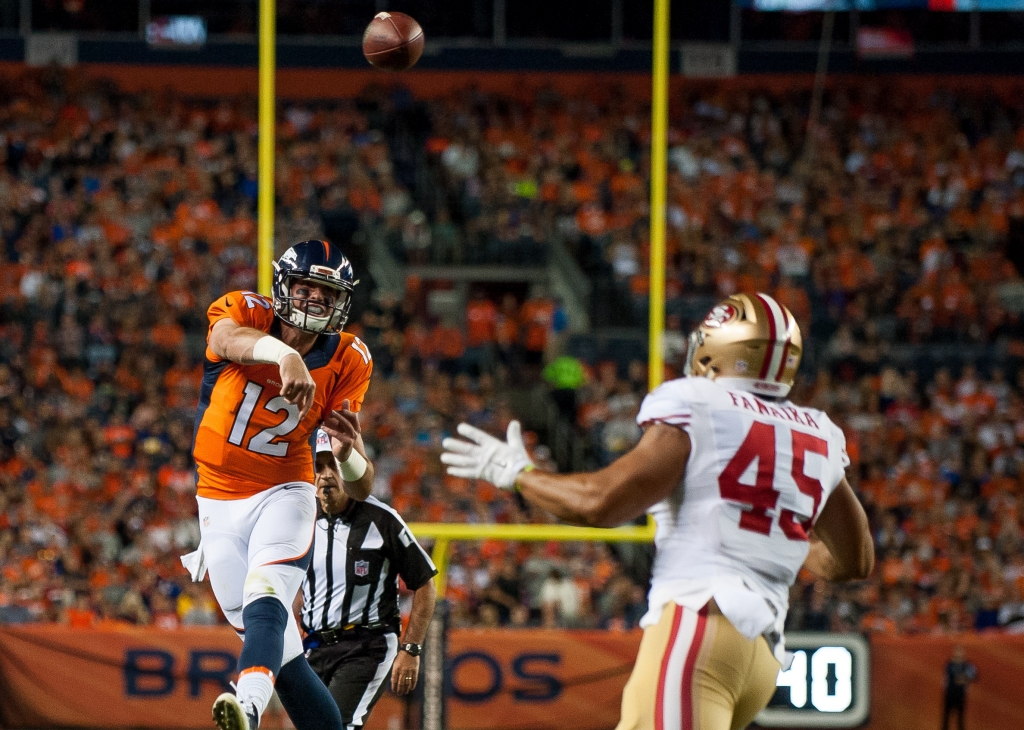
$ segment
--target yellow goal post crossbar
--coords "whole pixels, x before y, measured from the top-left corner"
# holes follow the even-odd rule
[[[494,540],[532,542],[558,541],[563,542],[650,542],[654,540],[655,528],[654,520],[649,520],[647,525],[612,528],[591,528],[562,525],[512,524],[485,524],[410,523],[409,528],[416,539],[435,539],[431,557],[438,571],[435,583],[439,597],[443,597],[445,593],[448,564],[448,552],[452,541]]]

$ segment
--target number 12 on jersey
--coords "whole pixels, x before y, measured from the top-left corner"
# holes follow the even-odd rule
[[[277,442],[273,439],[290,434],[300,423],[299,410],[297,405],[289,403],[282,395],[271,399],[264,405],[264,409],[276,414],[284,410],[287,414],[285,419],[275,426],[264,429],[251,437],[246,448],[250,451],[264,455],[281,457],[287,455],[289,444],[285,442]],[[228,439],[231,444],[241,446],[251,418],[264,388],[249,380],[244,391],[244,399],[240,405]]]
[[[802,521],[792,510],[784,509],[779,512],[779,526],[789,539],[806,541],[821,502],[823,487],[819,479],[804,474],[805,456],[809,452],[828,458],[828,443],[824,439],[796,430],[784,429],[784,433],[792,434],[792,466],[789,474],[776,481],[776,425],[755,421],[740,446],[719,477],[718,482],[722,499],[749,505],[749,509],[743,511],[738,524],[741,529],[765,535],[770,535],[773,518],[768,512],[776,507],[782,489],[793,484],[803,494],[813,498],[813,508],[809,517]],[[757,459],[755,482],[751,485],[741,483],[740,478]]]

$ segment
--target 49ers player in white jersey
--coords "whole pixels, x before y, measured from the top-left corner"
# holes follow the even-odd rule
[[[442,459],[453,476],[484,479],[504,488],[517,488],[527,500],[570,523],[606,527],[622,524],[649,511],[657,519],[656,555],[644,636],[633,673],[625,689],[619,730],[736,730],[747,726],[772,697],[780,665],[787,663],[783,635],[789,589],[802,565],[821,578],[838,581],[866,578],[873,568],[874,550],[866,516],[843,472],[848,463],[843,432],[821,411],[800,407],[786,400],[800,363],[802,339],[792,313],[769,296],[738,294],[719,303],[691,336],[687,377],[668,382],[646,396],[637,419],[645,433],[636,448],[599,472],[559,475],[533,470],[516,421],[511,424],[504,442],[463,423],[458,427],[463,439],[445,439]]]

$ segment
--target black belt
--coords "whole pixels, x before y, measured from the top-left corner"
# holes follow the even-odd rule
[[[353,638],[358,636],[379,635],[395,631],[390,624],[382,622],[368,624],[350,624],[335,628],[316,631],[310,633],[304,642],[307,648],[313,648],[318,645],[333,645],[344,639]]]

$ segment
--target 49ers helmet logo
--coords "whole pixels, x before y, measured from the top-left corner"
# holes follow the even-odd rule
[[[722,326],[725,323],[733,319],[737,314],[737,310],[731,304],[723,303],[714,307],[704,320],[702,324],[707,327],[717,328]]]

